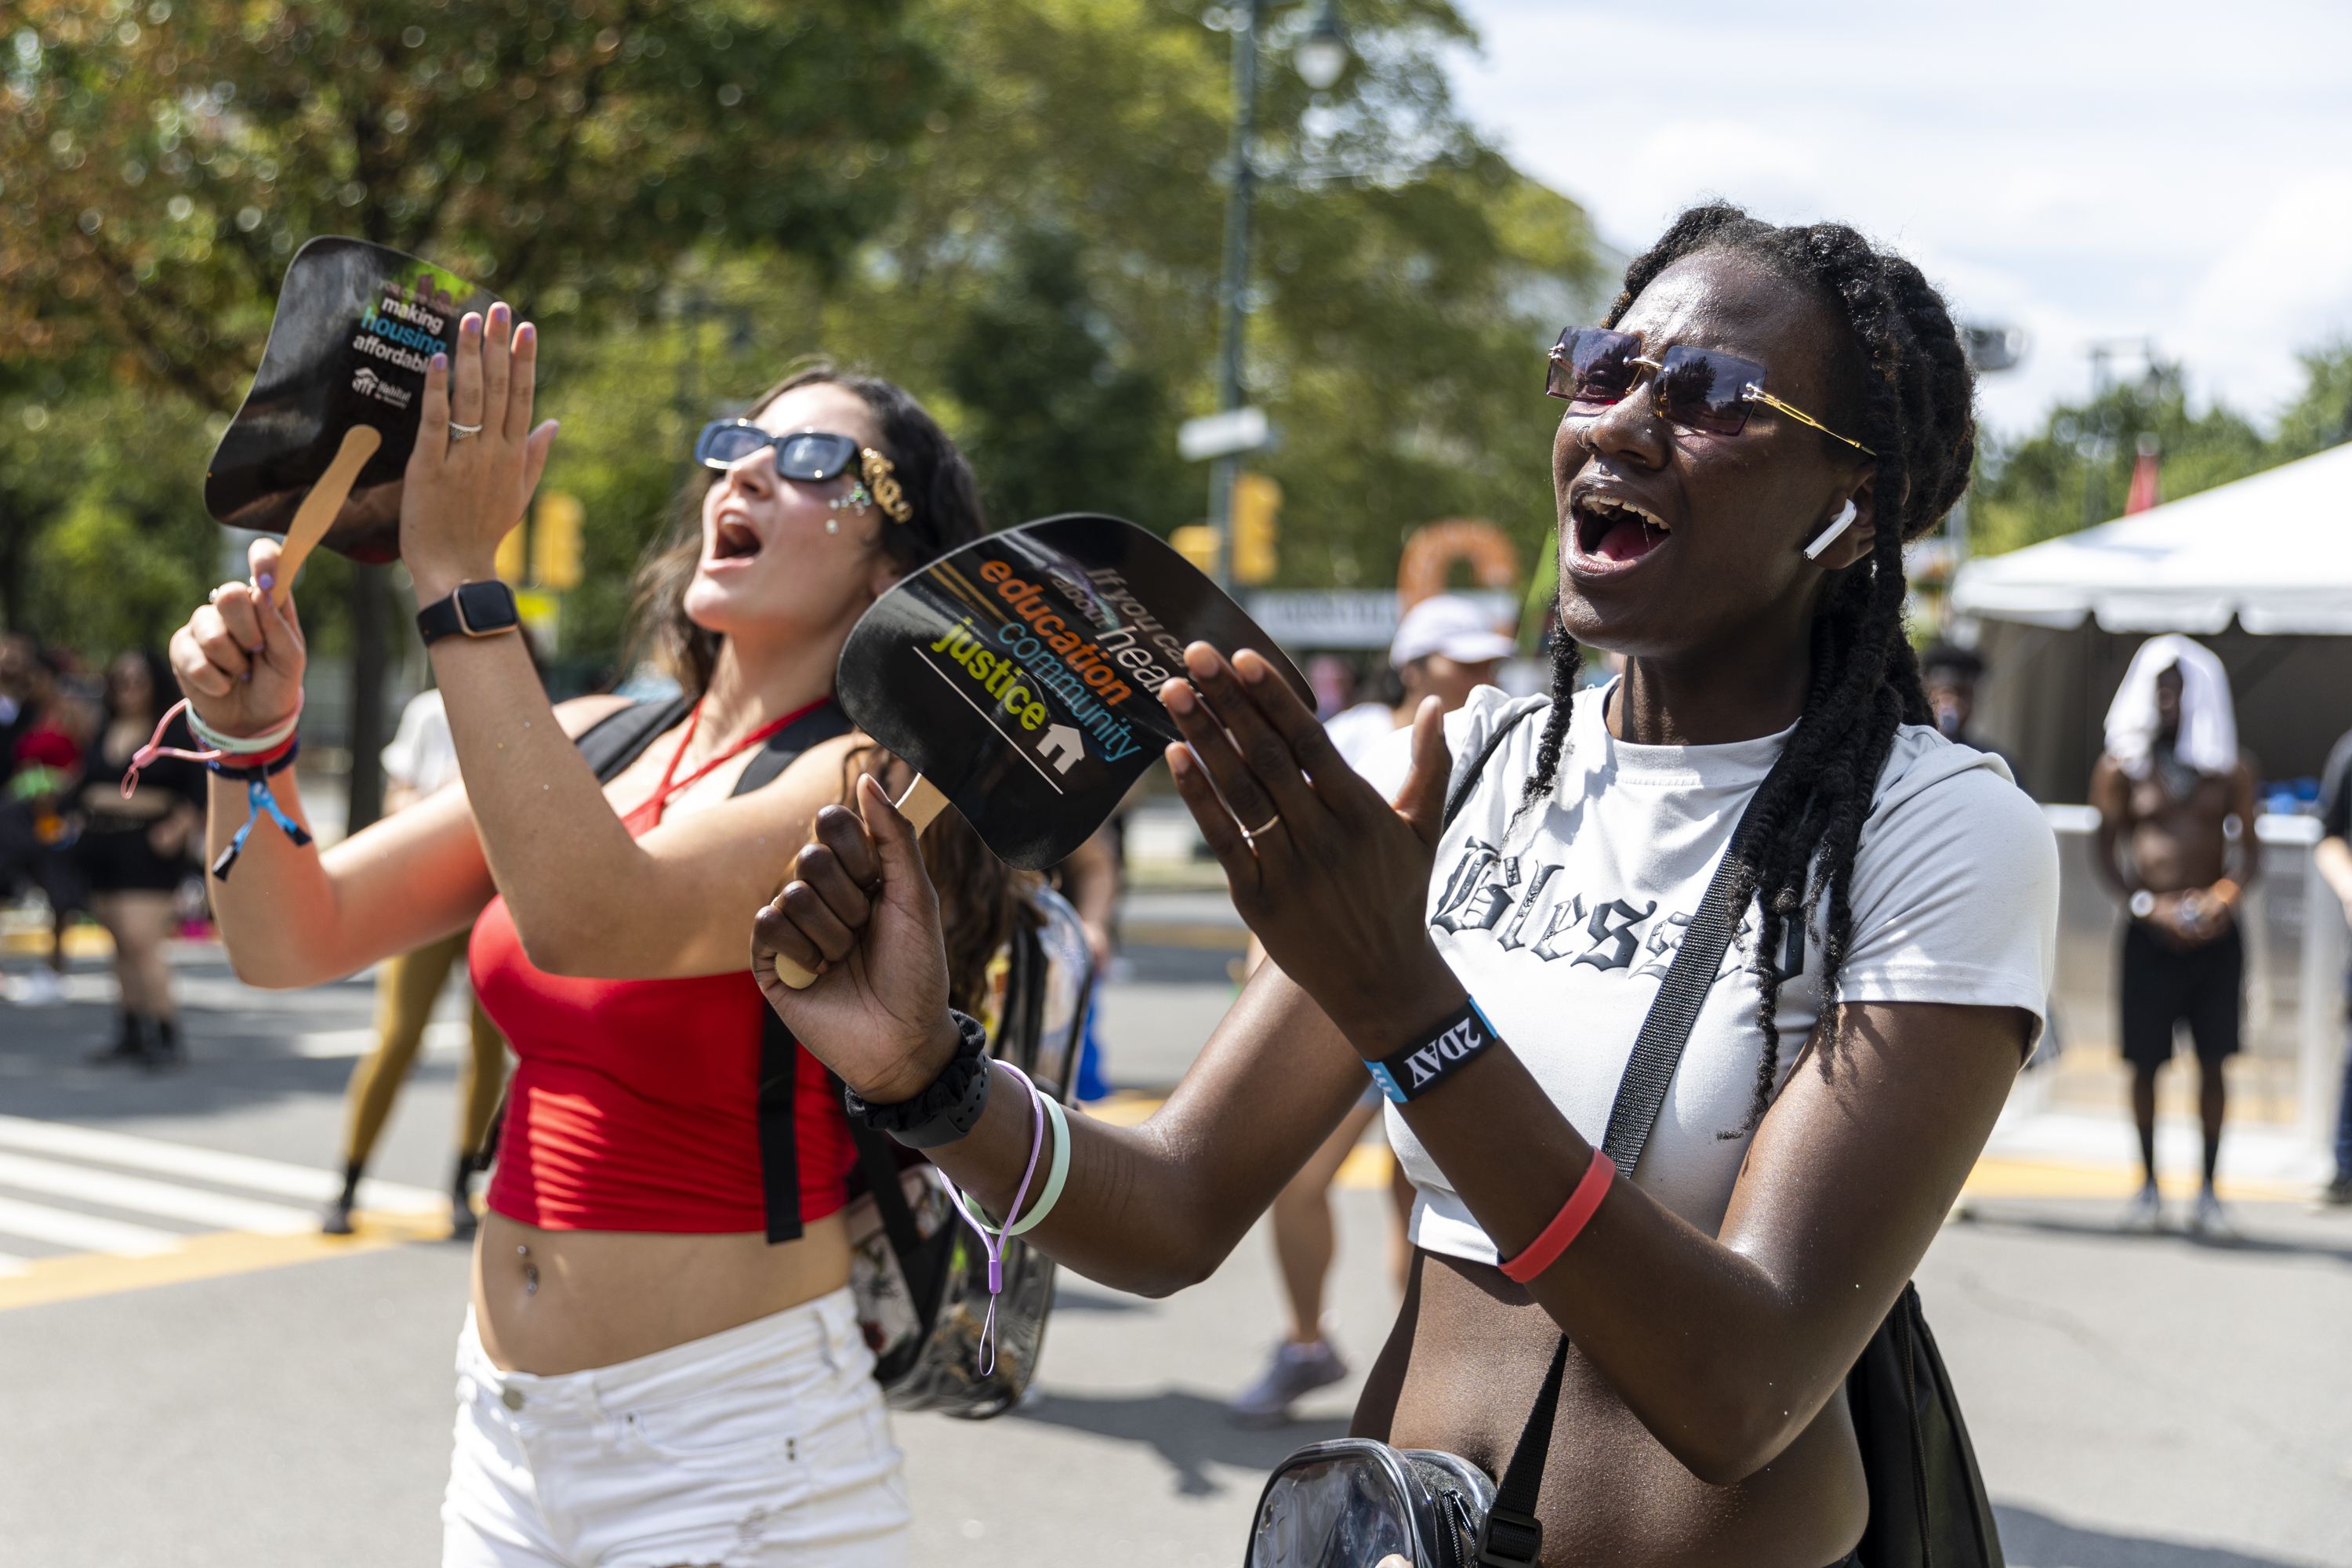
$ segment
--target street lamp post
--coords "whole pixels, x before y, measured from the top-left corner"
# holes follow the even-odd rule
[[[1227,9],[1234,37],[1233,79],[1234,116],[1229,153],[1230,179],[1219,302],[1218,412],[1229,413],[1243,407],[1242,359],[1245,296],[1248,286],[1253,200],[1259,175],[1253,160],[1259,40],[1266,0],[1244,0]],[[1332,86],[1345,68],[1348,54],[1333,0],[1326,0],[1297,53],[1296,63],[1303,79],[1317,92]],[[1228,451],[1212,463],[1209,520],[1214,541],[1213,574],[1221,586],[1232,587],[1231,500],[1243,454]]]
[[[1241,363],[1244,296],[1248,279],[1251,218],[1256,176],[1250,147],[1254,138],[1258,37],[1264,12],[1264,0],[1248,0],[1234,8],[1233,68],[1234,115],[1229,154],[1230,178],[1219,303],[1220,313],[1219,413],[1230,412],[1242,406]],[[1232,586],[1231,501],[1241,455],[1228,452],[1213,459],[1211,477],[1210,520],[1214,540],[1213,574],[1221,586]]]

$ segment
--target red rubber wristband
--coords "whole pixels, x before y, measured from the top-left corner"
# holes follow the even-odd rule
[[[1528,1284],[1553,1264],[1580,1233],[1610,1191],[1616,1173],[1615,1164],[1604,1152],[1595,1149],[1587,1171],[1558,1215],[1529,1246],[1514,1258],[1500,1264],[1502,1273],[1517,1283]]]

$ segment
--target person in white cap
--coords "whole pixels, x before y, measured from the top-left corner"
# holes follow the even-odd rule
[[[1391,643],[1390,661],[1403,685],[1403,699],[1393,707],[1379,700],[1357,704],[1330,718],[1324,728],[1349,765],[1360,768],[1370,751],[1395,730],[1409,727],[1422,700],[1437,695],[1449,713],[1461,707],[1478,686],[1494,684],[1498,663],[1516,649],[1513,640],[1498,632],[1485,610],[1460,595],[1440,595],[1420,601],[1403,616]]]
[[[1272,1426],[1286,1420],[1290,1405],[1306,1394],[1347,1377],[1349,1369],[1325,1333],[1323,1291],[1337,1247],[1328,1191],[1342,1163],[1379,1111],[1382,1100],[1375,1088],[1365,1096],[1276,1198],[1272,1208],[1274,1243],[1288,1313],[1285,1331],[1262,1377],[1232,1400],[1228,1410],[1244,1425]],[[1404,687],[1403,699],[1393,707],[1378,700],[1359,704],[1333,716],[1325,729],[1342,756],[1386,795],[1393,795],[1404,780],[1368,770],[1368,760],[1383,739],[1410,725],[1423,700],[1434,695],[1449,713],[1463,706],[1478,687],[1495,684],[1498,663],[1516,649],[1479,605],[1459,595],[1441,595],[1421,601],[1402,616],[1389,658]],[[1410,1252],[1403,1230],[1412,1202],[1412,1187],[1399,1176],[1391,1183],[1396,1209],[1390,1259],[1401,1290]],[[1253,970],[1264,953],[1253,939],[1248,962]]]

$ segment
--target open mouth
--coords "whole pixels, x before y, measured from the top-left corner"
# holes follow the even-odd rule
[[[717,527],[712,552],[713,561],[740,560],[757,556],[762,549],[762,542],[758,533],[748,525],[738,521],[727,520],[719,522]]]
[[[1588,493],[1570,503],[1578,553],[1595,560],[1622,564],[1641,559],[1664,542],[1672,531],[1655,514],[1635,503],[1614,496]]]

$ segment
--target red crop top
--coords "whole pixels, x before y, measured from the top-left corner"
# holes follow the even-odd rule
[[[749,971],[676,979],[618,981],[560,977],[540,970],[529,961],[502,896],[480,915],[469,944],[470,974],[480,1004],[509,1040],[518,1058],[487,1203],[501,1215],[542,1228],[680,1233],[767,1232],[772,1240],[797,1235],[799,1224],[842,1209],[846,1175],[856,1160],[839,1093],[826,1069],[795,1041],[790,1047],[793,1065],[789,1123],[769,1131],[768,1148],[781,1152],[786,1138],[797,1186],[797,1217],[791,1213],[792,1184],[770,1182],[764,1169],[760,1111],[763,1036],[776,1025]],[[656,813],[643,807],[624,818],[634,836],[651,826]]]

